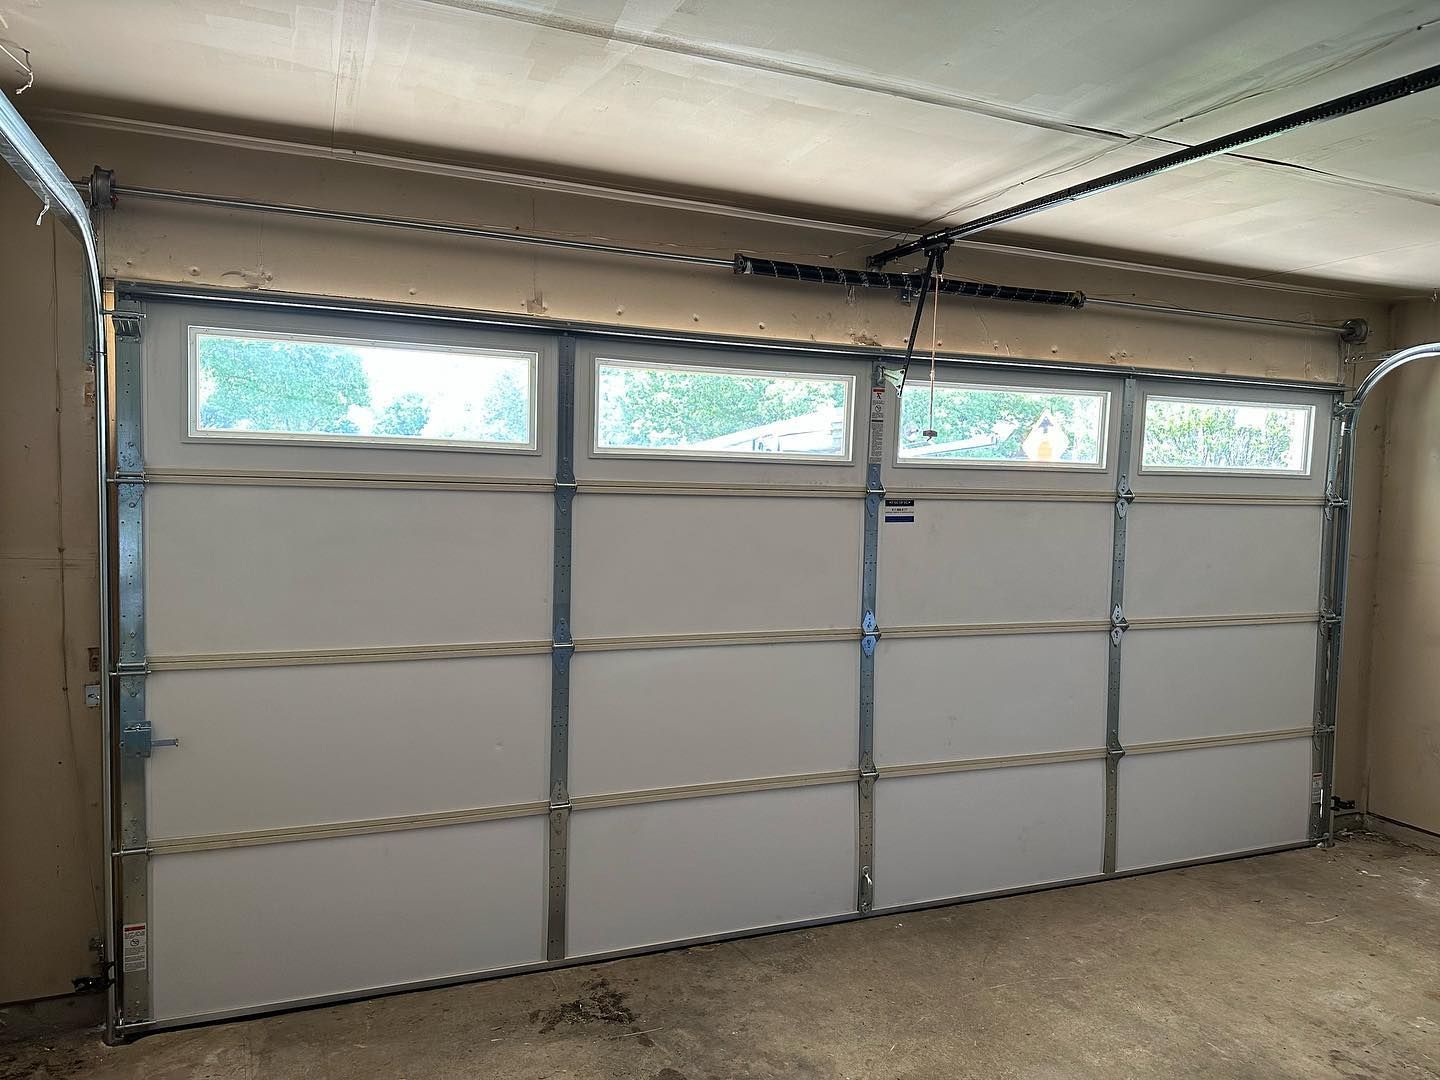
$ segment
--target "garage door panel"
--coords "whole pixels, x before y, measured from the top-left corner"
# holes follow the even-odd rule
[[[956,760],[1089,748],[1104,743],[1107,643],[1105,633],[1053,633],[922,638],[882,638],[877,651],[875,752],[878,763],[891,765]]]
[[[153,837],[170,838],[376,819],[539,801],[546,799],[550,658],[522,656],[358,664],[156,672],[147,685],[147,708],[158,737],[180,739],[179,746],[155,751],[148,764],[149,830]]]
[[[570,823],[569,953],[578,956],[831,916],[855,910],[856,785],[839,784],[577,811]]]
[[[350,648],[549,639],[552,499],[545,494],[413,491],[283,487],[156,485],[146,495],[147,631],[150,652],[157,655]]]
[[[918,500],[915,524],[886,524],[881,527],[878,587],[881,626],[899,626],[1094,619],[1106,618],[1112,513],[1108,503]]]
[[[573,621],[575,637],[720,633],[741,631],[855,627],[860,570],[861,529],[858,499],[844,498],[717,497],[603,495],[580,497],[575,511]]]
[[[1272,625],[1133,630],[1125,635],[1121,703],[1125,741],[1132,744],[1202,738],[1304,727],[1313,721],[1317,624],[1313,622]]]
[[[577,653],[571,668],[570,788],[573,795],[596,794],[856,768],[857,643],[847,641]]]
[[[157,1019],[172,1019],[540,962],[544,956],[545,819],[536,817],[446,827],[160,856],[151,860],[150,920],[153,1000]]]
[[[1321,510],[1314,506],[1153,504],[1135,503],[1129,514],[1126,573],[1126,614],[1131,620],[1141,617],[1184,616],[1303,612],[1316,610],[1319,584]]]
[[[1103,849],[1104,793],[1103,765],[1097,760],[970,771],[924,776],[882,778],[876,786],[876,907],[881,908],[977,894],[1099,874]]]
[[[1121,759],[1118,777],[1117,864],[1120,869],[1139,868],[1303,841],[1308,834],[1312,743],[1307,737],[1286,740],[1133,755]]]

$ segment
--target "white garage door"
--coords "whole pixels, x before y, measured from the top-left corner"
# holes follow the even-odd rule
[[[1024,368],[947,365],[935,390],[915,378],[902,398],[867,358],[682,345],[153,298],[117,353],[122,1014],[130,1031],[1066,881],[1304,842],[1309,831],[1327,393]]]

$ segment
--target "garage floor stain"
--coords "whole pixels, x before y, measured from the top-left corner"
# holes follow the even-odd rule
[[[1440,885],[1440,856],[1361,835],[1338,845],[724,944],[152,1036],[125,1047],[105,1048],[91,1030],[0,1044],[0,1080],[189,1080],[483,1080],[1087,1080],[1091,1078],[1440,1080],[1440,940],[1432,897]]]

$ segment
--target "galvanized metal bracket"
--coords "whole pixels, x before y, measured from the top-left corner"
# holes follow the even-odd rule
[[[149,758],[153,749],[165,747],[178,747],[179,738],[154,739],[152,725],[148,721],[120,727],[120,747],[122,756]]]
[[[574,469],[576,371],[575,338],[567,333],[559,338],[557,360],[557,407],[552,580],[552,657],[549,753],[549,805],[547,839],[546,959],[559,961],[567,956],[568,874],[569,823],[571,807],[568,785],[569,728],[571,668],[575,651],[571,627],[573,508],[578,489]]]
[[[860,609],[861,644],[859,666],[858,743],[857,879],[856,910],[867,913],[873,904],[873,877],[875,834],[875,783],[878,776],[874,763],[875,656],[879,632],[877,609],[878,549],[882,501],[885,493],[882,471],[892,384],[883,363],[872,366],[867,440],[866,491],[862,540],[862,567]]]
[[[1128,484],[1128,478],[1122,474],[1119,481],[1115,508],[1116,516],[1124,518],[1128,513],[1129,504],[1134,501],[1135,496]]]
[[[1104,873],[1113,874],[1116,869],[1117,850],[1119,762],[1125,753],[1120,735],[1121,661],[1123,638],[1129,627],[1124,611],[1125,577],[1129,508],[1135,497],[1127,481],[1132,462],[1135,420],[1138,392],[1137,380],[1131,376],[1124,379],[1117,453],[1117,485],[1112,540],[1109,647],[1107,651],[1107,696],[1105,742],[1105,812],[1102,868]]]
[[[127,304],[132,309],[110,315],[115,332],[114,473],[106,479],[115,492],[117,623],[113,668],[103,692],[115,693],[116,784],[114,790],[115,833],[107,841],[119,864],[116,879],[119,922],[113,935],[120,955],[110,957],[118,987],[116,1027],[149,1023],[153,1018],[149,962],[149,870],[147,804],[147,762],[155,747],[179,745],[176,739],[156,739],[145,706],[148,679],[144,559],[144,523],[146,480],[142,435],[144,364],[141,329],[144,313],[138,305]]]
[[[860,869],[856,906],[859,913],[863,914],[871,911],[874,903],[874,883],[870,865],[863,865]]]
[[[142,340],[143,336],[142,324],[146,316],[142,311],[134,310],[117,310],[106,313],[111,320],[117,342],[125,341],[138,342]]]

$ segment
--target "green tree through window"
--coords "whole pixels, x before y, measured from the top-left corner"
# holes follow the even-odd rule
[[[929,388],[923,383],[908,383],[901,400],[901,456],[934,460],[1025,461],[1024,439],[1047,414],[1062,427],[1069,441],[1060,461],[1097,464],[1100,460],[1098,441],[1102,431],[1104,398],[1092,393],[1049,393],[1002,387],[972,387],[937,384],[934,398],[933,439],[927,440],[922,433],[931,427],[931,402]]]
[[[199,335],[198,347],[201,401],[198,420],[202,428],[215,430],[342,434],[357,434],[359,429],[348,415],[352,407],[367,407],[371,402],[370,387],[359,352],[346,346],[331,343]]]
[[[1173,468],[1208,468],[1294,471],[1302,467],[1308,426],[1301,422],[1307,412],[1293,407],[1241,406],[1219,403],[1154,400],[1147,401],[1142,458],[1146,465]]]
[[[294,340],[204,332],[196,334],[198,427],[201,431],[444,441],[526,445],[532,441],[533,356],[527,354],[475,352],[401,345]]]
[[[846,384],[835,380],[675,370],[600,364],[597,371],[598,395],[597,413],[599,445],[609,447],[685,447],[760,426],[803,417],[847,404]]]

